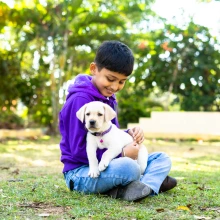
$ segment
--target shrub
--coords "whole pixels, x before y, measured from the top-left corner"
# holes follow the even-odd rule
[[[24,127],[24,123],[23,119],[14,113],[12,112],[1,112],[0,115],[0,129],[20,129]]]

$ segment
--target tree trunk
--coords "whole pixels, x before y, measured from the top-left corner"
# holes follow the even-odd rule
[[[54,71],[55,70],[51,71],[51,94],[52,110],[52,117],[51,128],[50,133],[53,135],[57,135],[58,133],[58,103],[59,103],[58,96],[58,92],[56,87],[56,83],[54,75]]]
[[[176,80],[178,72],[178,62],[177,60],[176,66],[173,72],[172,76],[172,80],[169,86],[168,93],[167,91],[167,96],[166,100],[167,99],[166,103],[164,107],[165,111],[168,111],[169,109],[170,100],[170,96],[173,90],[174,84]]]

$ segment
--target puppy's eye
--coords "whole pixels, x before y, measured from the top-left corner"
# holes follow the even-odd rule
[[[86,116],[89,116],[90,114],[91,113],[86,113]]]
[[[98,112],[98,116],[103,116],[103,114],[99,113]]]

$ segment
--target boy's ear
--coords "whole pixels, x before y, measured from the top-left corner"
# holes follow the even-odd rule
[[[90,65],[90,71],[92,75],[95,75],[97,66],[96,67],[96,63],[92,62]]]
[[[84,121],[85,116],[85,112],[87,105],[88,104],[86,104],[82,106],[76,113],[77,118],[83,123]]]
[[[116,117],[116,113],[109,105],[105,104],[104,104],[105,113],[104,117],[105,116],[104,118],[106,122],[110,121],[114,118]]]

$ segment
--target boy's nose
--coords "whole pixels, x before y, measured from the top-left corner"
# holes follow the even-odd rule
[[[118,90],[118,83],[112,83],[111,86],[110,86],[112,91],[115,92]]]

